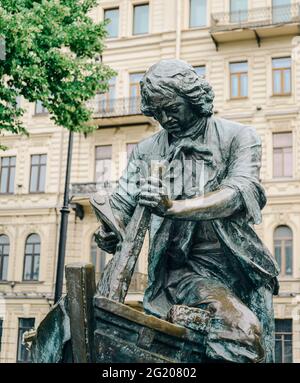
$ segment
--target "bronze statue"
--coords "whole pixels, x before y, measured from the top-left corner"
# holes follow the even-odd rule
[[[130,225],[134,229],[140,222],[144,233],[150,219],[150,234],[148,284],[144,297],[144,308],[146,313],[197,331],[206,330],[204,361],[251,362],[274,362],[274,325],[272,295],[278,293],[278,268],[271,254],[254,231],[253,225],[261,223],[261,210],[267,201],[259,179],[261,160],[261,142],[254,128],[213,116],[213,90],[207,82],[198,76],[192,66],[181,60],[162,60],[148,70],[141,81],[142,111],[145,115],[153,117],[159,122],[163,129],[140,142],[133,150],[126,169],[109,199],[109,203],[116,226],[103,223],[95,236],[98,246],[110,253],[119,253],[122,237]],[[150,171],[156,162],[162,169],[160,176]],[[116,257],[108,267],[112,273],[120,263]],[[100,282],[99,295],[105,295],[104,281]],[[141,243],[141,237],[137,231],[134,238]],[[97,214],[97,202],[93,206]],[[125,292],[117,292],[124,297]]]
[[[90,202],[101,225],[95,237],[99,247],[114,255],[106,267],[96,289],[93,264],[75,264],[66,266],[66,294],[51,310],[33,333],[27,334],[26,342],[31,345],[32,360],[36,362],[107,362],[197,363],[214,362],[274,362],[274,324],[272,296],[278,292],[278,266],[255,232],[253,226],[261,222],[261,210],[267,201],[259,179],[261,160],[261,143],[254,128],[213,116],[213,90],[204,79],[198,77],[193,67],[180,60],[162,60],[150,68],[141,80],[142,110],[145,115],[154,117],[162,126],[162,130],[142,141],[133,150],[127,166],[111,196],[95,193]],[[124,303],[136,262],[148,228],[150,236],[148,268],[148,284],[144,297],[144,314]]]

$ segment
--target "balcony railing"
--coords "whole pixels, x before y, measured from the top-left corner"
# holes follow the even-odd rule
[[[300,4],[294,4],[290,5],[272,7],[257,8],[246,10],[242,10],[235,12],[221,13],[211,14],[211,31],[214,32],[243,28],[254,28],[280,24],[295,23],[300,23]]]
[[[141,97],[135,97],[116,99],[104,99],[98,96],[96,96],[93,100],[89,101],[88,106],[93,112],[93,116],[102,118],[134,115],[138,115],[142,114],[140,109]]]
[[[116,187],[117,183],[116,181],[112,181],[110,182],[99,182],[77,183],[73,183],[71,186],[70,195],[74,197],[74,196],[79,197],[87,197],[97,192],[101,192],[110,194],[113,190]]]

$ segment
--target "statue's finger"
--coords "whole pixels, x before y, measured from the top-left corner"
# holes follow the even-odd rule
[[[116,252],[116,247],[108,247],[110,248],[105,248],[104,251],[110,254],[112,254]]]
[[[147,183],[152,185],[155,186],[160,187],[162,186],[162,182],[159,178],[155,177],[148,177],[147,179]]]
[[[154,208],[157,207],[157,203],[147,200],[140,200],[139,203],[141,205]]]
[[[155,194],[156,192],[156,194],[160,194],[160,192],[161,192],[159,188],[151,185],[145,184],[141,189],[141,193],[146,193],[144,192],[148,193],[147,192]]]
[[[144,192],[140,194],[140,200],[146,200],[158,202],[161,200],[160,195],[156,193],[154,193]]]
[[[113,246],[117,245],[119,241],[117,240],[119,239],[114,239],[110,240],[106,240],[104,241],[105,245],[112,246]]]
[[[100,231],[99,235],[104,239],[106,239],[117,238],[116,234],[113,232],[112,231],[108,232],[104,231],[106,230],[100,229]]]

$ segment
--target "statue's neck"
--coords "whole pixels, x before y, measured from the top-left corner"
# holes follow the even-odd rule
[[[169,144],[177,140],[183,139],[189,137],[193,139],[195,139],[202,134],[205,130],[205,129],[207,122],[207,117],[199,117],[191,127],[184,132],[183,132],[179,135],[175,135],[169,134],[168,141],[169,139]]]

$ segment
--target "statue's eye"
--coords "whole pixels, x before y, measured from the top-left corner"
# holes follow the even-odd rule
[[[170,112],[174,112],[172,113],[177,112],[178,109],[177,106],[172,106],[168,108],[167,111]]]

